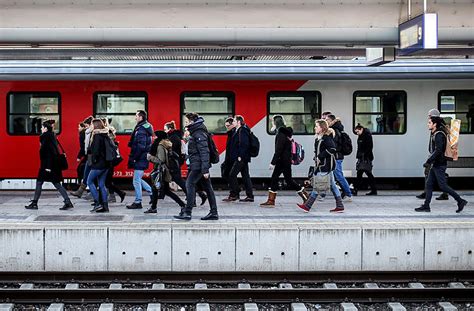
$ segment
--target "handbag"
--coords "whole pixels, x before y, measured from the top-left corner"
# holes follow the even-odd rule
[[[315,166],[314,168],[314,166],[310,166],[308,172],[307,177],[308,175],[308,179],[312,179],[314,175]]]
[[[68,168],[68,163],[67,159],[66,154],[59,140],[57,140],[58,145],[60,148],[61,152],[60,152],[58,157],[59,167],[61,171],[69,169]]]
[[[358,171],[362,171],[371,172],[373,167],[372,162],[373,161],[365,159],[361,159],[357,161],[356,166],[356,170]]]
[[[157,166],[150,174],[151,182],[152,180],[152,184],[158,191],[161,187],[162,183],[163,172],[160,166]]]
[[[313,187],[318,193],[322,193],[327,192],[330,188],[330,173],[324,173],[320,172],[316,174],[315,174],[313,178]]]

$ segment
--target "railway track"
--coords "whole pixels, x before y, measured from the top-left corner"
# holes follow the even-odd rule
[[[371,305],[380,303],[391,310],[388,304],[418,304],[429,303],[438,305],[446,303],[456,308],[456,304],[466,305],[474,302],[474,271],[454,271],[450,272],[382,272],[290,273],[112,273],[65,273],[61,272],[51,273],[16,273],[12,272],[0,273],[0,304],[17,306],[58,304],[71,306],[87,304],[97,306],[102,304],[136,306],[187,304],[195,307],[188,310],[209,310],[197,308],[197,304],[210,306],[214,306],[213,310],[221,310],[216,306],[223,305],[241,306],[240,310],[247,310],[249,303],[257,305],[257,309],[265,310],[266,304],[286,306],[290,309],[296,309],[291,305],[297,303],[304,310],[313,304],[339,306],[341,310],[357,310],[357,304]],[[345,308],[355,306],[356,309]]]

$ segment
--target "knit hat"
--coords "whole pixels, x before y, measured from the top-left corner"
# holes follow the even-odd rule
[[[440,117],[440,111],[437,109],[431,109],[430,111],[429,109],[428,116],[431,117]]]

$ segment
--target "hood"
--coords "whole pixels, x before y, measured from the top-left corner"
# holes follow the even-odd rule
[[[188,124],[188,129],[191,134],[196,131],[199,130],[203,130],[207,131],[207,129],[205,125],[204,124],[204,120],[202,117],[198,117],[198,119],[193,123],[189,125]]]
[[[153,128],[151,124],[146,121],[144,121],[141,125],[147,132],[150,136],[153,136]]]
[[[164,139],[160,141],[159,145],[161,145],[166,149],[171,150],[172,146],[172,145],[171,141],[167,139]]]
[[[331,127],[331,128],[339,131],[340,132],[344,131],[344,126],[343,126],[341,121],[338,119],[336,119],[334,123]]]
[[[180,130],[176,129],[172,130],[171,129],[168,133],[168,137],[176,136],[180,139],[182,139],[183,134],[182,133]]]
[[[283,126],[278,129],[278,132],[283,134],[287,136],[289,138],[291,138],[293,134],[293,131],[291,127],[285,127]]]
[[[93,135],[100,134],[107,134],[109,133],[109,129],[107,128],[103,128],[105,129],[94,129],[93,131]]]

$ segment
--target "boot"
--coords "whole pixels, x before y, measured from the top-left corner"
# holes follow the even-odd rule
[[[199,191],[198,194],[201,199],[201,204],[200,204],[201,206],[205,204],[208,198],[207,197],[206,193],[203,191]]]
[[[37,202],[39,201],[36,200],[32,200],[29,202],[31,202],[30,204],[25,206],[26,209],[37,210],[38,208]]]
[[[416,196],[416,198],[421,199],[425,199],[426,197],[426,193],[425,192],[421,193],[421,194]]]
[[[156,204],[152,204],[152,206],[148,209],[145,211],[143,212],[146,214],[153,213],[157,213],[157,208]]]
[[[109,202],[104,202],[100,207],[95,210],[96,213],[107,213],[109,212],[108,203]]]
[[[214,213],[210,212],[205,216],[200,219],[203,220],[218,220],[219,218],[217,213]]]
[[[466,200],[462,199],[457,203],[458,209],[457,208],[456,213],[460,213],[464,208],[467,204],[468,202]]]
[[[297,204],[297,206],[301,209],[306,212],[309,212],[312,206],[316,200],[317,196],[312,196],[310,195],[308,199],[302,204]]]
[[[440,196],[435,199],[437,200],[449,200],[449,198],[448,194],[443,192]]]
[[[120,191],[118,194],[120,198],[120,203],[121,203],[123,202],[126,195],[126,192],[124,191]]]
[[[430,211],[430,206],[425,204],[421,205],[420,207],[416,208],[415,209],[416,212],[430,212],[431,210]]]
[[[182,220],[190,221],[192,217],[190,213],[184,212],[181,215],[181,213],[178,215],[174,216],[175,219]]]
[[[93,206],[93,207],[90,211],[90,212],[94,212],[100,207],[101,207],[100,203],[98,201],[94,201]]]
[[[76,191],[72,192],[70,192],[70,194],[76,197],[81,198],[83,194],[84,190],[85,191],[87,187],[87,185],[86,185],[82,183],[81,183],[79,187]]]
[[[267,201],[263,203],[260,204],[261,207],[268,207],[272,208],[275,207],[275,201],[277,194],[277,192],[272,192],[274,191],[269,190],[268,197]]]
[[[303,203],[307,201],[309,197],[308,193],[306,192],[304,187],[303,187],[296,193],[302,198],[303,202]]]
[[[70,209],[74,207],[71,201],[68,199],[69,200],[65,200],[64,203],[63,207],[59,208],[61,210],[66,210]]]
[[[341,197],[336,197],[336,208],[335,208],[331,210],[330,211],[330,212],[341,213],[344,211],[344,207],[343,202]]]
[[[111,203],[116,203],[116,200],[115,193],[111,193],[109,192],[108,198],[108,202]]]

